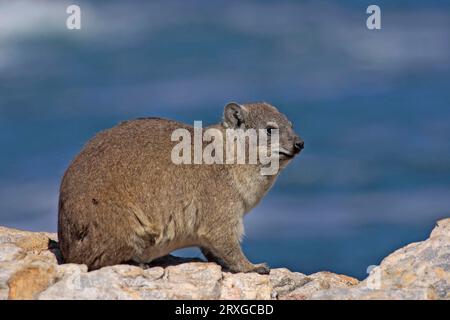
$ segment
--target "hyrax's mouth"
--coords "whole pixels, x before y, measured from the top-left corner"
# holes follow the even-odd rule
[[[279,155],[284,157],[287,158],[292,158],[296,155],[293,153],[289,152],[286,150],[279,150],[278,153]]]

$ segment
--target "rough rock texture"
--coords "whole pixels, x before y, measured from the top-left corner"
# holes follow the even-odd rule
[[[429,239],[408,245],[396,251],[383,260],[381,264],[373,269],[367,279],[360,282],[352,277],[326,272],[320,272],[310,275],[290,271],[286,269],[272,269],[270,275],[259,275],[255,273],[246,273],[233,274],[223,271],[218,264],[202,262],[198,259],[188,259],[169,257],[160,259],[148,266],[119,265],[88,272],[85,265],[62,264],[55,234],[27,232],[0,227],[0,299],[290,299],[450,299],[450,218],[438,222]]]

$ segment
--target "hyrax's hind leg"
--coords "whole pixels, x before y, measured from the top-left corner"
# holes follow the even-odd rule
[[[259,264],[253,264],[246,258],[241,249],[239,241],[239,235],[226,234],[222,228],[221,235],[216,235],[208,237],[201,249],[202,252],[209,261],[218,263],[232,272],[256,272],[260,274],[268,274],[270,270],[267,265],[263,263]]]
[[[62,255],[66,263],[87,264],[89,271],[112,265],[124,263],[142,255],[148,248],[152,248],[159,233],[159,229],[156,223],[148,218],[139,207],[130,202],[123,201],[120,195],[112,199],[93,195],[87,195],[79,199],[66,199],[62,196],[60,200],[58,231],[58,236]]]

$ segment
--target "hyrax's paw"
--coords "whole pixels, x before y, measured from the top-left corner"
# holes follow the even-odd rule
[[[260,263],[262,264],[255,264],[253,270],[250,271],[255,272],[259,274],[269,274],[270,272],[270,268],[264,263]]]

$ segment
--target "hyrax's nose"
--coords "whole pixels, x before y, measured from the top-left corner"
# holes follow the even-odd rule
[[[300,152],[303,148],[304,150],[304,142],[301,138],[297,138],[294,143],[294,148],[296,153]]]

